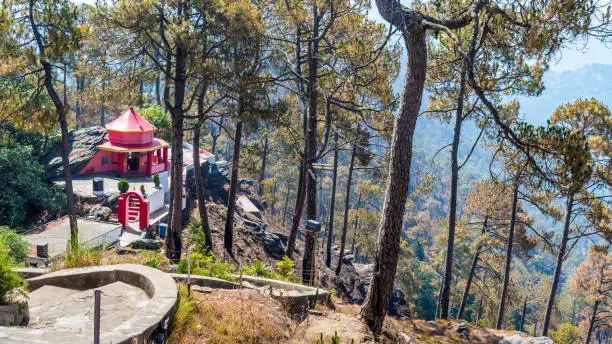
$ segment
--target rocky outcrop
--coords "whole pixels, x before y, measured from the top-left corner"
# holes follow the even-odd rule
[[[369,287],[370,280],[373,273],[373,264],[360,264],[354,263],[350,260],[345,259],[340,275],[336,276],[334,271],[325,267],[321,269],[321,282],[324,287],[335,289],[339,297],[344,299],[353,304],[362,304],[365,300]],[[411,319],[412,317],[405,295],[397,286],[393,291],[389,301],[388,314],[396,317],[400,319]],[[337,248],[334,254],[338,254]],[[336,265],[332,263],[332,268]]]
[[[72,174],[78,174],[84,168],[97,152],[96,146],[102,143],[107,132],[103,127],[90,127],[82,129],[69,131],[68,141],[70,153],[70,169]],[[46,154],[43,158],[43,162],[45,166],[45,170],[47,177],[51,179],[63,177],[63,167],[61,155],[61,141],[59,141],[51,146]]]
[[[91,208],[88,214],[88,217],[92,219],[104,221],[107,221],[112,213],[112,212],[111,208],[100,205],[96,205],[92,208]]]

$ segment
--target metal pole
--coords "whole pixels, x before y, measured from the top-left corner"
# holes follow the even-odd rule
[[[99,290],[94,290],[94,344],[99,344],[100,342],[100,307],[101,291]]]
[[[187,279],[188,295],[190,295],[190,262],[191,264],[190,257],[190,249],[188,249],[187,252]]]

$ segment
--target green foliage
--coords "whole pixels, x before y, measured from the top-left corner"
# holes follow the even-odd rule
[[[171,142],[171,134],[172,126],[170,117],[168,113],[164,111],[164,107],[157,105],[153,105],[148,107],[140,109],[141,108],[136,108],[136,111],[140,113],[143,117],[157,128],[155,132],[155,136],[163,139],[167,141],[167,142]]]
[[[328,339],[324,339],[322,332],[320,335],[320,337],[316,342],[316,344],[338,344],[340,343],[340,339],[336,331],[335,334],[331,337]],[[353,342],[352,340],[351,343]]]
[[[487,319],[480,319],[476,322],[476,326],[483,328],[485,328],[489,327],[489,325]]]
[[[193,313],[195,306],[191,297],[188,291],[187,285],[181,282],[178,286],[179,295],[178,300],[178,305],[170,326],[169,333],[171,333],[175,329],[184,329],[192,327]]]
[[[279,275],[280,274],[284,279],[289,280],[293,280],[295,279],[294,272],[295,272],[294,268],[294,264],[292,260],[288,257],[287,256],[283,256],[282,260],[276,263],[276,269]]]
[[[202,223],[199,218],[194,218],[188,223],[189,231],[190,235],[187,241],[187,245],[189,246],[193,245],[192,252],[198,253],[204,255],[205,255],[209,252],[209,248],[206,245],[206,235],[203,229]]]
[[[160,174],[157,173],[153,174],[152,180],[154,184],[155,187],[159,187],[160,185],[160,180],[159,175]]]
[[[29,245],[27,241],[23,240],[21,236],[15,231],[7,227],[0,226],[0,246],[4,246],[8,248],[9,254],[13,260],[17,263],[22,263],[26,261],[27,255]]]
[[[117,184],[118,190],[122,193],[127,193],[129,190],[129,183],[127,180],[123,179],[121,179]]]
[[[0,148],[0,169],[2,176],[0,180],[0,225],[7,225],[13,227],[21,226],[31,222],[34,217],[44,210],[55,211],[59,210],[64,204],[63,197],[59,192],[44,180],[45,176],[43,166],[32,159],[31,148],[22,146],[17,146],[12,148]]]
[[[215,258],[212,253],[207,254],[193,253],[191,256],[191,274],[212,277],[232,281],[236,279],[232,276],[236,271],[236,267],[230,263],[225,263]],[[187,274],[187,261],[185,257],[179,262],[177,272],[180,273]]]
[[[256,260],[250,264],[243,266],[242,269],[243,273],[247,275],[266,278],[270,275],[269,269],[265,262],[264,262],[260,260]]]
[[[551,331],[550,337],[555,343],[562,344],[568,344],[581,343],[580,330],[577,326],[574,326],[568,323],[564,323],[559,325],[555,331]]]
[[[13,268],[15,263],[11,256],[9,252],[9,248],[0,242],[0,303],[5,303],[10,301],[6,299],[7,293],[16,288],[23,286],[23,281],[21,277],[16,273],[11,270]]]
[[[100,265],[102,258],[102,254],[105,248],[104,247],[91,249],[84,249],[78,242],[74,245],[68,244],[66,253],[55,262],[52,266],[52,270],[57,270],[71,268],[91,266]]]
[[[249,264],[242,267],[242,272],[247,275],[291,282],[295,282],[294,267],[293,261],[286,256],[284,256],[282,260],[276,263],[276,267],[273,271],[268,267],[266,263],[260,260],[256,260]]]

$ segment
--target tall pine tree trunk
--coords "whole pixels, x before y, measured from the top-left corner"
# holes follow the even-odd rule
[[[339,134],[335,133],[334,138],[334,156],[332,178],[332,185],[328,224],[327,235],[326,262],[326,266],[331,269],[331,256],[333,236],[335,200],[336,194],[337,175],[338,165],[338,157],[339,153],[338,144],[338,135]]]
[[[292,219],[292,223],[290,231],[288,238],[288,242],[286,251],[286,255],[291,259],[295,249],[296,239],[305,201],[305,186],[304,167],[305,169],[304,160],[300,165],[300,169],[298,179],[298,188],[296,198],[296,204],[294,209],[294,213]]]
[[[265,177],[266,166],[268,151],[268,136],[266,135],[263,146],[263,152],[261,165],[258,182],[258,193],[260,197],[263,193],[263,185],[262,183]]]
[[[519,331],[522,332],[524,331],[525,319],[526,315],[527,303],[527,297],[525,297],[523,307],[522,309],[521,322]]]
[[[594,304],[593,312],[589,321],[589,324],[587,334],[585,341],[585,344],[589,344],[592,334],[597,314],[598,308],[601,300],[597,300]]]
[[[451,182],[450,199],[448,219],[448,234],[445,264],[444,282],[441,297],[440,307],[441,307],[440,317],[443,319],[448,319],[449,313],[449,305],[451,290],[452,268],[453,263],[454,241],[456,224],[457,208],[457,189],[459,168],[458,165],[458,152],[460,140],[463,117],[463,113],[466,78],[466,71],[464,67],[461,73],[458,98],[457,99],[457,108],[455,116],[455,123],[451,154]]]
[[[235,131],[235,136],[232,163],[230,187],[229,191],[227,213],[224,235],[224,248],[233,256],[233,240],[234,218],[238,188],[238,173],[240,157],[241,142],[243,127],[243,120],[238,120]]]
[[[355,249],[357,233],[358,222],[359,218],[357,210],[358,211],[359,210],[361,201],[362,193],[361,195],[361,191],[358,196],[358,200],[355,209],[356,210],[355,215],[354,226],[352,242],[351,248],[351,252],[355,258],[355,262],[357,259],[357,255],[356,257]]]
[[[548,300],[542,331],[542,336],[548,336],[548,332],[552,315],[553,307],[561,273],[562,266],[566,252],[569,237],[572,213],[574,202],[574,194],[572,193],[568,198],[566,206],[566,211],[563,235],[557,258],[556,266],[554,271],[551,289]]]
[[[469,295],[472,282],[479,259],[481,247],[480,240],[476,250],[472,262],[470,271],[468,275],[464,292],[462,298],[458,314],[457,319],[463,319],[463,316]],[[488,221],[488,217],[485,217],[481,235],[485,235]]]
[[[183,178],[182,174],[183,164],[183,148],[184,112],[183,108],[185,100],[186,80],[187,51],[182,41],[175,42],[176,50],[174,61],[175,61],[174,80],[174,93],[172,105],[169,109],[172,121],[172,162],[171,181],[172,215],[170,221],[170,226],[166,240],[167,257],[174,261],[180,260],[182,247],[183,205]],[[163,96],[170,96],[169,85],[167,85]]]
[[[386,187],[384,202],[373,261],[374,267],[369,290],[359,316],[377,336],[381,333],[383,321],[387,310],[389,298],[392,292],[399,254],[403,215],[408,194],[412,153],[412,141],[415,128],[420,109],[425,79],[427,58],[426,33],[421,23],[415,20],[403,24],[402,34],[408,55],[406,65],[405,82],[398,114],[395,119],[393,135],[391,143],[391,157]],[[390,22],[395,22],[391,1],[376,0],[377,6],[383,17]]]
[[[496,327],[498,330],[502,329],[505,312],[505,304],[507,299],[510,276],[512,253],[516,220],[517,214],[518,193],[520,176],[518,172],[514,180],[513,191],[512,208],[511,215],[511,219],[507,242],[506,255],[504,273],[504,277],[497,318]]]
[[[346,239],[348,228],[348,213],[350,205],[350,201],[352,178],[353,172],[356,154],[357,143],[356,141],[353,145],[352,149],[348,175],[347,182],[345,198],[345,205],[342,231],[338,264],[335,271],[338,276],[341,271],[343,263],[344,252],[346,243]]]
[[[54,80],[52,64],[46,60],[44,42],[34,18],[34,12],[35,0],[30,0],[28,5],[28,17],[41,58],[40,62],[44,70],[44,86],[56,110],[61,132],[61,154],[66,195],[67,207],[70,229],[70,243],[73,250],[78,249],[78,228],[75,207],[75,203],[69,157],[69,145],[68,140],[69,134],[67,117],[68,109],[65,103],[63,103],[54,86],[53,80]]]
[[[200,150],[200,125],[198,122],[193,131],[193,161],[195,182],[198,205],[198,209],[203,231],[205,235],[205,242],[207,250],[208,251],[212,250],[212,235],[207,212],[206,201],[204,193],[204,188],[201,171],[201,166],[199,150]]]

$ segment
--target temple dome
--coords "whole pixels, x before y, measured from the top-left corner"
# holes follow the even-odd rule
[[[154,138],[153,134],[156,127],[145,119],[130,106],[130,109],[106,125],[108,132],[109,140],[111,144],[130,145],[143,145],[152,143]]]

